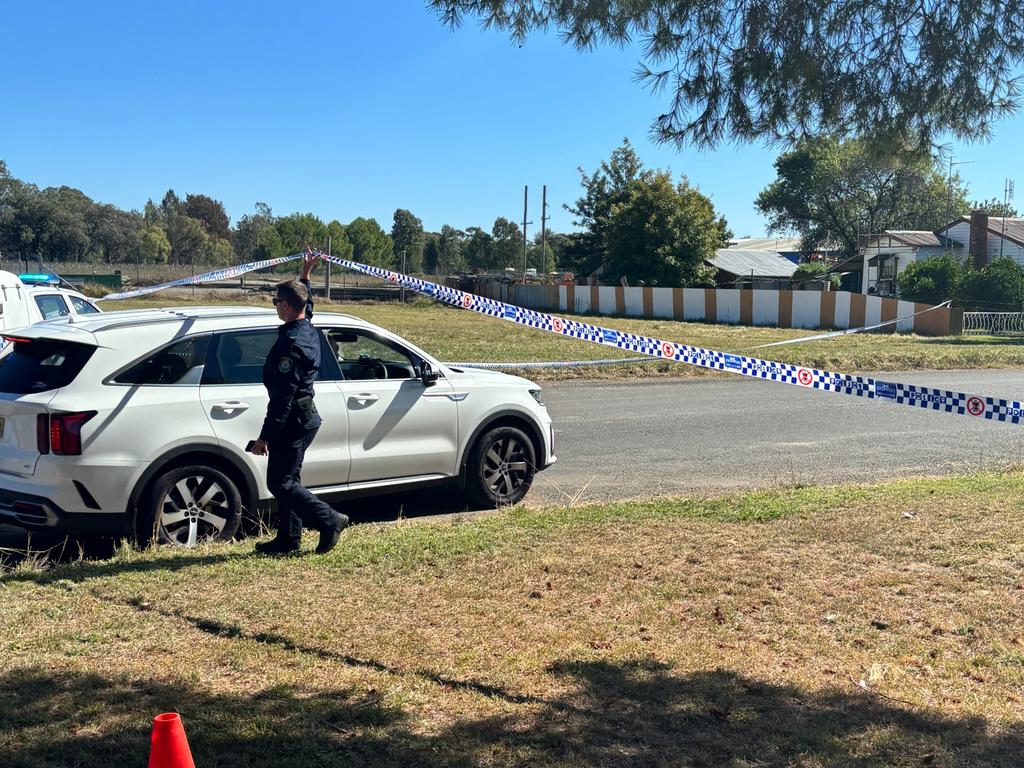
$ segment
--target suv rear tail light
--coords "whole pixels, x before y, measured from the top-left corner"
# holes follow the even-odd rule
[[[56,455],[81,455],[81,429],[86,422],[96,415],[97,411],[54,414],[40,414],[37,418],[37,447],[40,454],[52,453]]]

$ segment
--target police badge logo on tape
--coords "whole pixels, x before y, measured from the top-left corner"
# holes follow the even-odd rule
[[[278,371],[281,373],[286,373],[290,372],[293,366],[292,360],[288,357],[283,357],[280,361],[278,365]]]

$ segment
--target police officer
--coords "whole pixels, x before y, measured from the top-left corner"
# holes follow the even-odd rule
[[[277,285],[273,302],[283,323],[278,330],[278,337],[270,351],[263,367],[263,380],[270,397],[266,417],[258,439],[253,442],[252,452],[257,455],[268,455],[267,485],[277,502],[277,535],[273,540],[256,544],[256,551],[265,554],[283,554],[299,551],[302,525],[321,531],[316,553],[326,553],[336,545],[341,532],[349,523],[348,517],[335,511],[301,485],[300,475],[305,453],[322,423],[313,401],[315,383],[320,362],[320,339],[310,322],[313,306],[308,277],[317,259],[312,253],[304,257],[300,281],[285,281]]]

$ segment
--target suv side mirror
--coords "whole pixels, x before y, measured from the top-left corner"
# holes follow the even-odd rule
[[[430,387],[436,383],[440,376],[439,372],[433,370],[429,363],[425,361],[422,361],[419,366],[420,372],[419,378],[425,387]]]

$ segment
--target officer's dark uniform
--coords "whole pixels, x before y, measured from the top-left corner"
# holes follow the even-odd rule
[[[278,329],[278,337],[271,349],[263,367],[263,382],[269,393],[268,412],[259,436],[268,443],[267,484],[278,505],[278,530],[276,543],[284,548],[298,548],[303,525],[323,532],[336,530],[348,521],[301,485],[300,474],[305,452],[313,440],[322,422],[313,402],[314,388],[321,357],[320,338],[310,322],[313,306],[311,293],[306,308],[306,318],[283,324]],[[308,291],[309,280],[303,281]]]

